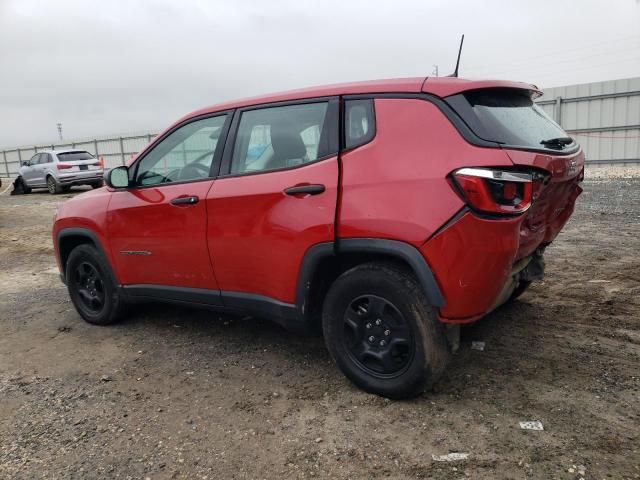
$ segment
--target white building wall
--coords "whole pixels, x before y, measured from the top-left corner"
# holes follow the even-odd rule
[[[553,118],[573,137],[584,147],[588,162],[627,163],[640,162],[640,77],[634,78],[550,88],[544,90],[544,95],[537,100],[544,110]]]

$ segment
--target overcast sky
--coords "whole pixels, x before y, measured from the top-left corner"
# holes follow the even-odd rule
[[[356,80],[431,75],[436,64],[442,76],[453,71],[460,33],[466,34],[459,76],[475,78],[502,78],[527,81],[543,87],[640,76],[640,0],[544,0],[530,1],[484,0],[292,1],[121,0],[101,1],[75,0],[0,0],[0,146],[32,145],[57,140],[56,122],[62,122],[66,139],[155,131],[165,127],[186,112],[225,100],[314,85]]]

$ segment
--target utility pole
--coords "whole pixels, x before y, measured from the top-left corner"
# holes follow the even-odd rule
[[[63,140],[62,127],[62,123],[56,123],[59,135],[60,142],[61,141]]]
[[[433,76],[434,74],[436,78],[437,76],[438,78],[439,74],[438,65],[435,64],[433,65],[434,69],[432,72]]]

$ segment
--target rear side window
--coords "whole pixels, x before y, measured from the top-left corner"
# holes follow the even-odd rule
[[[572,144],[564,141],[549,142],[555,139],[568,139],[567,133],[550,118],[546,114],[542,109],[533,102],[530,92],[526,90],[496,88],[471,91],[446,98],[447,103],[458,113],[474,132],[478,136],[485,140],[517,147],[562,149]]]
[[[373,102],[372,98],[363,100],[349,100],[345,101],[345,119],[344,124],[345,130],[344,134],[345,142],[345,148],[350,149],[368,143],[375,135],[375,120]]]
[[[95,158],[91,154],[85,151],[75,151],[71,152],[66,152],[57,154],[58,159],[62,162],[69,162],[87,160]]]
[[[238,174],[274,170],[299,166],[316,160],[329,154],[329,129],[327,120],[328,102],[312,103],[265,108],[245,111],[241,116],[235,141],[231,165],[231,174]]]

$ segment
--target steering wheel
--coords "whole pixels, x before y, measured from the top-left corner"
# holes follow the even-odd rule
[[[180,179],[185,180],[196,178],[204,178],[208,176],[210,172],[210,167],[197,163],[193,162],[184,166],[180,171]]]

